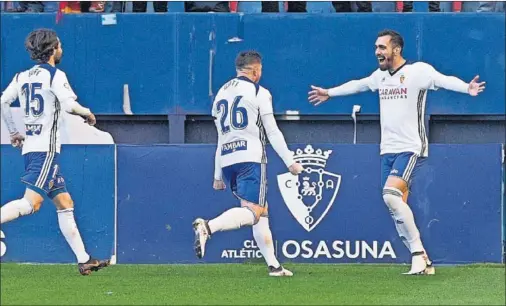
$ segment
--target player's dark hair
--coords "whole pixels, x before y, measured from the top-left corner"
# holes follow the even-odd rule
[[[48,62],[54,51],[58,46],[58,38],[56,32],[52,30],[48,29],[38,29],[31,32],[27,37],[25,41],[25,49],[29,52],[31,59],[36,61],[40,63],[44,63]]]
[[[236,58],[235,63],[236,68],[237,70],[241,70],[245,67],[253,64],[257,64],[262,62],[262,58],[260,54],[256,51],[252,50],[248,51],[246,51],[240,52]]]
[[[401,49],[401,56],[404,48],[404,41],[402,36],[397,32],[396,31],[387,29],[388,30],[384,30],[378,33],[378,37],[386,36],[390,36],[391,38],[391,43],[395,49],[395,47],[400,47]]]

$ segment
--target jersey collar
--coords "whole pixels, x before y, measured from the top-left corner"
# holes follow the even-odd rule
[[[398,68],[394,71],[392,72],[388,71],[391,77],[392,76],[394,75],[403,68],[408,62],[407,59],[404,64],[403,64]]]
[[[242,80],[250,83],[254,85],[256,90],[256,95],[258,95],[259,89],[259,84],[258,84],[254,82],[248,78],[244,76],[238,76],[240,77],[236,77],[236,79]]]

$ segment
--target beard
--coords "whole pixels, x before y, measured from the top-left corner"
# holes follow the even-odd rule
[[[59,64],[61,61],[62,55],[61,55],[57,57],[55,55],[54,62],[55,60],[55,64]]]
[[[391,70],[393,63],[393,56],[385,56],[385,61],[384,59],[383,63],[379,63],[379,67],[381,71]]]

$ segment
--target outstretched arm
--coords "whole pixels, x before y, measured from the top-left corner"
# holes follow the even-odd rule
[[[370,89],[370,77],[368,77],[358,80],[353,80],[346,83],[337,87],[331,88],[328,91],[328,95],[331,97],[342,96],[354,94],[366,91]]]
[[[453,91],[462,93],[466,93],[472,96],[476,96],[480,93],[485,89],[485,82],[479,82],[479,76],[475,76],[471,82],[467,83],[456,77],[452,76],[448,76],[438,72],[435,68],[428,64],[424,63],[420,63],[417,65],[421,65],[422,69],[420,72],[419,76],[423,78],[425,83],[428,89],[437,90],[438,88],[442,88]],[[428,80],[428,84],[426,83]]]
[[[372,86],[372,81],[371,77],[367,77],[359,80],[353,80],[348,82],[344,84],[333,88],[327,89],[322,88],[311,85],[312,91],[308,92],[309,96],[308,100],[316,106],[326,101],[331,97],[351,95],[369,90],[375,90],[374,86]]]
[[[480,93],[485,89],[485,82],[479,82],[479,76],[475,76],[470,83],[466,83],[458,78],[453,76],[447,76],[440,73],[434,70],[433,74],[433,78],[435,87],[463,93],[467,93],[472,96],[476,96]]]

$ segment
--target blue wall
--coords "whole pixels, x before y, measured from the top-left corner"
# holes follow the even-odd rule
[[[276,113],[283,113],[288,110],[297,110],[304,114],[349,114],[353,104],[363,104],[363,114],[377,114],[379,110],[377,97],[373,92],[341,99],[337,102],[317,108],[311,107],[307,102],[307,91],[311,84],[330,86],[368,75],[376,68],[373,46],[377,32],[386,27],[398,30],[404,35],[406,43],[405,57],[414,61],[422,60],[430,63],[443,73],[457,76],[469,82],[477,73],[487,82],[487,89],[479,99],[444,91],[429,93],[428,114],[505,114],[505,30],[505,15],[499,14],[323,14],[272,15],[268,14],[168,14],[118,14],[118,25],[102,26],[100,14],[66,15],[57,26],[54,14],[3,14],[1,20],[1,85],[4,89],[15,73],[32,65],[23,47],[23,39],[34,28],[49,27],[57,30],[64,45],[64,57],[61,67],[67,74],[81,101],[100,114],[122,114],[123,84],[129,84],[133,113],[140,114],[208,114],[212,96],[226,80],[234,75],[233,59],[238,51],[250,48],[258,49],[264,56],[264,78],[262,84],[273,92]],[[211,97],[209,87],[209,72],[210,50],[215,53],[212,68]],[[240,42],[228,41],[235,37],[241,38]]]
[[[73,198],[75,207],[75,217],[88,253],[97,258],[110,258],[113,253],[114,245],[115,180],[114,146],[99,146],[62,146],[61,164],[62,174],[66,180],[67,188]],[[46,197],[39,212],[2,225],[2,230],[6,237],[4,241],[7,247],[7,251],[2,261],[29,262],[76,262],[75,257],[59,229],[55,205]],[[8,145],[1,145],[1,176],[2,180],[0,201],[1,205],[23,196],[25,187],[19,180],[24,170],[24,160],[19,151]]]
[[[191,224],[196,217],[212,218],[238,203],[229,191],[217,192],[212,189],[214,145],[129,146],[122,145],[117,147],[117,169],[114,160],[114,146],[65,146],[62,157],[62,170],[75,201],[77,221],[88,249],[96,257],[108,257],[113,253],[114,237],[114,174],[117,173],[117,254],[119,263],[161,263],[242,262],[258,259],[250,228],[245,228],[235,232],[217,233],[208,243],[206,260],[198,262],[192,250],[193,236]],[[379,174],[380,166],[377,145],[351,145],[313,144],[314,149],[333,150],[327,161],[323,199],[311,216],[320,222],[314,227],[304,227],[305,214],[300,217],[301,225],[288,207],[287,194],[282,195],[280,187],[285,185],[284,178],[293,179],[275,153],[269,147],[268,194],[270,220],[278,254],[282,261],[342,263],[346,262],[395,263],[407,263],[411,259],[409,253],[398,238],[394,225],[382,200]],[[502,182],[501,145],[486,145],[432,145],[428,165],[417,178],[409,200],[426,247],[435,263],[502,262],[501,220],[502,216],[501,190]],[[21,262],[73,262],[74,258],[59,231],[54,207],[48,201],[38,214],[3,225],[2,230],[6,236],[7,253],[1,260]],[[18,181],[24,167],[19,152],[8,146],[2,146],[1,173],[1,204],[21,196],[24,187]],[[293,150],[306,148],[306,144],[289,146]],[[360,243],[358,259],[352,256],[357,250],[356,243]],[[368,253],[365,244],[373,249],[377,249]],[[351,244],[346,254],[346,243]],[[322,253],[315,257],[317,249]],[[309,196],[304,201],[312,201]],[[338,250],[333,250],[334,242]]]
[[[192,250],[193,236],[191,224],[196,217],[213,218],[238,203],[229,192],[215,192],[212,188],[214,146],[208,145],[178,146],[118,146],[118,258],[120,263],[198,263]],[[333,150],[324,170],[341,176],[341,182],[335,200],[319,224],[308,231],[296,221],[285,204],[278,185],[287,169],[273,151],[269,149],[268,198],[271,225],[278,255],[283,261],[340,263],[345,262],[410,262],[410,255],[398,237],[381,195],[378,145],[345,145],[315,144],[314,149]],[[409,200],[426,246],[433,260],[438,263],[502,262],[501,241],[501,145],[433,145],[428,165],[415,181],[415,187]],[[238,231],[215,234],[207,246],[205,262],[241,262],[254,259],[245,255],[256,249],[249,242],[252,238],[251,228],[245,228]],[[321,241],[325,241],[332,254],[340,254],[332,250],[333,241],[350,241],[354,253],[356,241],[363,241],[372,246],[378,242],[378,256],[328,258],[324,255],[310,258],[304,258],[305,250],[296,257],[295,244],[301,245],[310,242],[314,253]],[[323,199],[312,216],[317,220],[332,200],[332,188],[324,190]],[[388,248],[387,244],[391,245],[396,256],[380,256],[382,247]],[[244,248],[242,258],[223,257],[224,251],[239,256]],[[140,220],[150,220],[139,226],[131,227]],[[292,150],[299,148],[304,149],[306,145],[291,145]],[[328,174],[325,179],[337,179]],[[479,159],[481,163],[468,163]],[[290,245],[284,252],[283,245]]]

